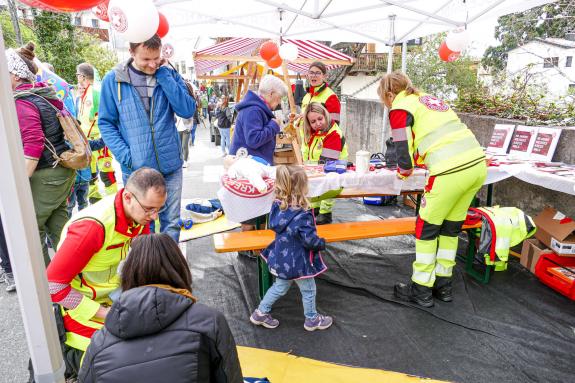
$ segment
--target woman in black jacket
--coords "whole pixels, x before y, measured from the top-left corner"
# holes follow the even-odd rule
[[[122,294],[112,306],[104,327],[93,336],[85,356],[79,376],[79,383],[152,382],[188,383],[195,382],[226,382],[243,383],[235,342],[225,318],[220,312],[198,303],[191,293],[191,274],[185,259],[175,242],[167,234],[152,234],[138,237],[133,240],[130,253],[122,268]]]

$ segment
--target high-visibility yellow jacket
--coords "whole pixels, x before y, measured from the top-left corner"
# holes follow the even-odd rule
[[[413,124],[406,134],[411,158],[419,165],[425,164],[431,175],[437,175],[463,169],[485,159],[484,152],[474,135],[460,120],[456,113],[443,101],[425,93],[407,95],[403,90],[397,95],[392,104],[391,113],[395,110],[405,110],[413,116]]]
[[[84,219],[91,219],[99,223],[104,229],[104,242],[102,247],[92,256],[90,260],[82,270],[70,283],[71,287],[84,295],[81,301],[74,309],[64,310],[64,320],[68,330],[66,343],[72,347],[82,350],[86,349],[91,338],[87,334],[90,328],[100,328],[102,324],[94,321],[94,317],[101,304],[111,305],[109,294],[120,287],[120,277],[118,273],[118,265],[126,258],[132,238],[143,233],[147,227],[141,226],[133,226],[129,235],[117,230],[117,216],[116,209],[119,205],[116,200],[118,194],[105,197],[100,202],[84,209],[75,215],[63,228],[61,239],[58,248],[65,241],[69,225]]]
[[[99,100],[95,99],[99,96],[99,92],[95,94],[93,85],[91,83],[86,89],[80,100],[78,113],[77,116],[83,131],[87,138],[91,140],[99,139],[101,137],[98,125],[98,110]]]
[[[336,160],[339,159],[343,160],[348,158],[348,152],[346,142],[342,132],[337,123],[332,123],[331,127],[326,133],[318,132],[311,136],[308,142],[303,142],[306,140],[302,138],[302,158],[304,162],[307,161],[318,162],[320,158]],[[333,145],[325,145],[329,140]]]

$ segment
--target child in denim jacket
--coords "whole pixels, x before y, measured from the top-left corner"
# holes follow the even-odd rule
[[[249,318],[252,323],[268,328],[275,328],[279,325],[279,321],[271,316],[272,305],[281,297],[285,295],[294,281],[298,286],[302,295],[305,319],[304,327],[307,331],[322,330],[329,328],[333,323],[333,318],[317,313],[316,308],[316,286],[314,277],[326,271],[327,267],[324,263],[319,251],[325,249],[325,240],[317,236],[315,221],[306,195],[308,191],[307,177],[302,166],[277,166],[275,186],[276,199],[272,206],[269,221],[269,226],[276,234],[275,239],[260,255],[266,260],[270,272],[277,278],[262,300],[259,306]]]

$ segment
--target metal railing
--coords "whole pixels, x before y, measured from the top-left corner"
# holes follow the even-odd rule
[[[385,71],[387,67],[387,53],[361,53],[356,59],[356,61],[352,68],[351,67],[350,73],[357,72],[370,72]]]

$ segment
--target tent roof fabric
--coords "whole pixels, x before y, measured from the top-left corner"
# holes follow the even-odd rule
[[[194,1],[186,0],[155,0],[156,4],[170,21],[170,28],[188,36],[215,36],[238,37],[309,39],[319,41],[382,43],[390,45],[441,32],[452,30],[458,27],[468,26],[471,33],[481,37],[485,32],[485,23],[494,22],[501,15],[522,11],[553,1],[549,0],[357,0],[350,1],[316,0],[244,0],[240,1],[226,0]]]
[[[255,54],[260,45],[270,39],[238,38],[232,38],[232,39],[222,42],[196,52],[196,55],[250,55]],[[309,40],[283,39],[284,43],[291,43],[298,46],[299,51],[298,58],[315,59],[321,61],[327,59],[344,60],[352,62],[354,58],[315,41]],[[230,61],[211,61],[198,59],[194,58],[196,74],[200,75],[233,63]],[[306,73],[309,66],[308,64],[288,63],[288,69],[298,73]],[[338,65],[327,65],[328,71],[334,68]]]

